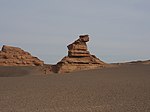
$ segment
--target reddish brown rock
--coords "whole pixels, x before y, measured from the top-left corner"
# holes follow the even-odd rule
[[[81,35],[78,40],[77,40],[71,44],[67,46],[69,51],[68,52],[68,56],[71,57],[85,57],[88,56],[86,57],[90,56],[90,54],[88,50],[87,52],[87,47],[86,42],[90,41],[89,40],[89,39],[88,35]]]
[[[0,66],[43,66],[44,64],[45,63],[36,57],[33,57],[30,53],[26,52],[20,48],[17,47],[7,46],[4,45],[2,48],[2,50],[0,52]]]
[[[89,40],[89,36],[87,35],[83,35],[79,36],[79,39],[78,39],[74,42],[66,47],[68,47],[68,56],[64,57],[61,61],[57,63],[56,68],[56,72],[61,73],[65,73],[74,71],[85,70],[93,69],[106,66],[107,64],[100,60],[95,56],[90,54],[90,52],[88,51],[86,42],[90,41]]]

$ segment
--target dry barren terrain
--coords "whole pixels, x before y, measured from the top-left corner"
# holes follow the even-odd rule
[[[20,68],[18,67],[0,67],[0,112],[150,112],[150,65],[135,64],[135,65],[126,64],[119,67],[111,68],[107,68],[96,70],[84,71],[72,73],[64,74],[39,75],[38,71],[33,71],[33,68],[27,67]]]

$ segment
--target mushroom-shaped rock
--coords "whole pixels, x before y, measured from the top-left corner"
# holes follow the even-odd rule
[[[102,61],[95,56],[90,54],[90,52],[88,50],[86,42],[90,41],[89,40],[89,36],[87,35],[83,35],[79,36],[79,39],[78,39],[71,44],[67,46],[68,48],[68,56],[64,57],[61,61],[57,63],[56,68],[56,72],[60,73],[64,73],[69,72],[83,70],[94,69],[96,68],[103,67],[107,64]]]

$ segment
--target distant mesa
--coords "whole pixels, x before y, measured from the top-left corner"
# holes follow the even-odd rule
[[[150,60],[147,60],[143,61],[135,61],[123,63],[124,64],[142,64],[149,65],[150,64]]]
[[[95,56],[90,54],[90,52],[88,50],[86,42],[90,41],[89,40],[89,36],[87,35],[83,35],[79,36],[79,39],[78,39],[74,42],[66,47],[68,47],[68,56],[64,57],[61,61],[57,63],[56,68],[56,72],[59,73],[64,73],[76,71],[85,70],[94,69],[106,66],[107,64],[102,61]]]
[[[30,53],[26,52],[20,48],[16,47],[8,46],[4,45],[2,48],[2,50],[0,52],[0,66],[43,66],[44,64],[45,63],[36,57],[33,57]]]

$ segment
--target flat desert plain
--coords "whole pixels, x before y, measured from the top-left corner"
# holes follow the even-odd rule
[[[72,73],[62,74],[57,74],[45,75],[37,71],[38,70],[33,71],[34,68],[30,67],[0,67],[0,112],[150,112],[150,65],[136,64],[123,64],[118,67],[110,68],[106,68],[94,70],[76,72]]]

